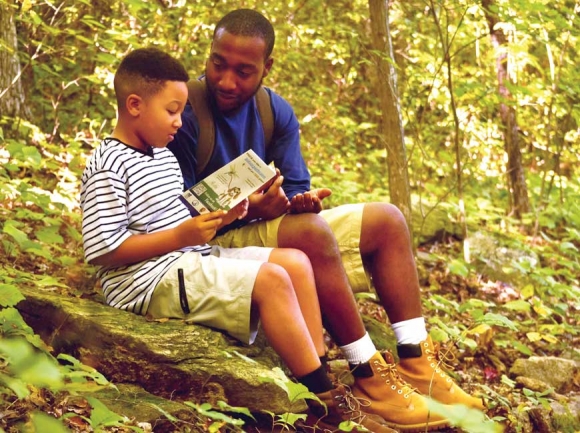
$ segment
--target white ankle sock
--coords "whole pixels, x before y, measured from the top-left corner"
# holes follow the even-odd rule
[[[424,317],[419,317],[395,323],[391,325],[397,340],[397,344],[418,344],[427,339],[427,334]]]
[[[351,364],[355,364],[364,363],[370,360],[377,350],[368,333],[366,333],[363,337],[355,341],[344,346],[340,346],[340,348],[347,361]]]

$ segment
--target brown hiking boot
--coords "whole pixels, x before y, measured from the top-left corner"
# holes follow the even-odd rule
[[[404,432],[420,432],[436,430],[449,426],[449,421],[441,416],[429,411],[426,399],[400,378],[392,356],[389,352],[385,354],[386,359],[378,352],[366,363],[351,366],[351,371],[355,379],[353,393],[359,400],[370,402],[369,406],[365,407],[366,412],[381,416],[389,426]]]
[[[307,400],[309,408],[309,413],[306,420],[299,425],[300,431],[311,433],[329,433],[341,431],[339,425],[344,422],[350,422],[354,423],[351,432],[397,433],[396,431],[388,427],[383,419],[374,415],[369,415],[361,411],[359,402],[346,387],[342,385],[338,385],[337,387],[327,392],[316,394],[323,404],[313,400]]]
[[[418,344],[397,345],[397,349],[400,360],[397,369],[402,378],[417,389],[421,393],[445,404],[463,404],[469,407],[481,410],[486,409],[481,399],[472,396],[463,391],[442,369],[445,359],[440,352],[438,343],[434,345],[429,335],[427,339]]]

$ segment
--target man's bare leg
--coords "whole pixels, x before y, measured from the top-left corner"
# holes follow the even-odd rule
[[[374,286],[392,324],[415,318],[422,317],[419,283],[412,247],[410,235],[405,218],[397,207],[386,203],[370,203],[365,205],[363,212],[360,245],[361,254],[371,273]]]
[[[311,261],[320,304],[326,328],[340,347],[361,339],[366,333],[355,299],[344,269],[336,240],[328,225],[322,218],[315,214],[300,214],[298,215],[286,215],[280,224],[278,235],[278,247],[295,248],[304,252]]]

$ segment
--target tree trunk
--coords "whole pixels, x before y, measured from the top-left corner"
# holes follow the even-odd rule
[[[16,29],[14,19],[14,9],[0,0],[0,40],[4,41],[6,47],[0,50],[0,116],[19,117],[29,118],[29,111],[25,104],[25,97],[20,77],[21,73],[21,69],[18,57]]]
[[[499,22],[497,15],[491,10],[495,4],[494,0],[483,0],[482,4],[489,27],[491,40],[497,52],[496,66],[498,81],[498,90],[501,98],[500,107],[500,114],[504,129],[504,138],[505,148],[508,158],[507,168],[510,199],[510,211],[516,218],[521,219],[523,213],[529,212],[530,208],[528,193],[519,142],[518,127],[515,107],[506,103],[511,99],[511,94],[507,86],[510,80],[508,72],[508,57],[507,52],[504,48],[507,44],[506,36],[501,29],[496,29],[495,25]]]
[[[384,143],[387,154],[387,166],[390,198],[392,203],[398,207],[405,216],[409,229],[412,233],[410,192],[403,127],[397,89],[397,78],[390,34],[388,14],[388,0],[369,0],[370,16],[373,48],[376,53],[374,57],[378,79],[376,83],[376,93],[379,97],[382,116],[379,130]]]

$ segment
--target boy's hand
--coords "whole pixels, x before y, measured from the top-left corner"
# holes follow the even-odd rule
[[[184,240],[186,240],[186,245],[199,245],[207,243],[209,241],[215,236],[218,229],[221,225],[228,212],[221,210],[196,216],[183,222],[177,227],[178,235]]]
[[[305,193],[296,195],[292,198],[290,208],[290,213],[319,213],[323,209],[322,200],[323,199],[331,195],[332,191],[327,188],[321,188],[305,192]]]

